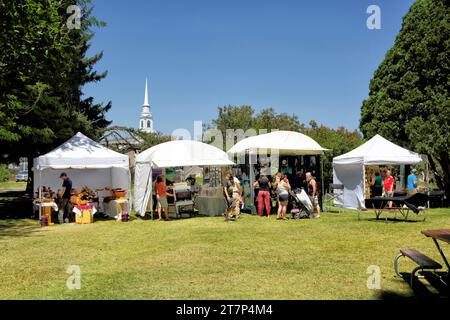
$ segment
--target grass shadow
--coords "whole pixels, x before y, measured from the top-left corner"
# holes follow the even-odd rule
[[[0,191],[0,220],[11,219],[22,219],[31,217],[33,212],[32,202],[24,191],[8,191],[4,192]]]
[[[37,224],[30,224],[20,223],[16,220],[0,220],[0,239],[3,237],[24,237],[32,235],[32,234],[40,231],[41,227]]]
[[[378,222],[397,223],[415,223],[424,222],[421,220],[408,220],[397,218],[369,218],[365,220],[367,221],[374,222]]]
[[[401,294],[397,292],[386,290],[381,290],[378,294],[377,298],[383,300],[409,300],[413,299],[420,300],[432,300],[449,299],[450,297],[449,284],[448,277],[447,280],[443,279],[446,274],[445,272],[436,272],[436,273],[424,271],[417,273],[423,278],[416,278],[412,287],[410,293],[403,293]],[[401,281],[405,281],[410,287],[411,281],[411,273],[401,273],[402,277]]]

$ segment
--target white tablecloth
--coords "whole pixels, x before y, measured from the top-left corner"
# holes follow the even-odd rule
[[[126,208],[125,211],[129,212],[129,206],[128,208],[129,203],[128,200],[112,200],[107,203],[103,203],[104,209],[104,213],[109,216],[115,218],[122,212],[122,209],[121,204],[126,204]]]
[[[74,213],[78,215],[81,215],[82,212],[81,211],[79,208],[80,207],[87,207],[85,206],[74,206],[73,210],[71,211]],[[93,216],[97,211],[96,207],[91,205],[88,205],[92,207],[91,212]]]
[[[40,207],[52,207],[54,211],[58,211],[58,205],[54,202],[43,202],[41,203],[37,202],[33,202],[34,210],[37,211],[38,211]]]
[[[196,207],[199,212],[199,214],[203,215],[214,216],[218,216],[223,215],[226,210],[226,205],[225,201],[223,197],[213,197],[197,196],[196,201]]]

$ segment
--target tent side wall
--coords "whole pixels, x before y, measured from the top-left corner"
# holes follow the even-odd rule
[[[34,169],[34,192],[38,190],[39,185],[49,187],[56,192],[57,190],[62,188],[62,181],[59,177],[61,172],[66,172],[73,182],[73,188],[80,189],[85,185],[94,190],[97,188],[103,188],[106,186],[113,186],[114,182],[112,177],[111,168],[95,169],[57,169],[47,168],[40,170]],[[125,188],[128,186],[128,177],[120,187]],[[123,181],[121,178],[120,180],[117,181]]]
[[[349,164],[343,165],[333,164],[333,184],[339,184],[344,185],[343,203],[335,203],[338,205],[343,205],[344,208],[357,209],[361,209],[365,208],[364,191],[364,166],[361,162],[356,164]],[[335,196],[338,196],[337,191]]]
[[[135,211],[137,215],[145,216],[147,205],[151,195],[152,191],[151,172],[151,168],[150,163],[142,163],[138,162],[135,167],[134,186],[134,197],[133,206]]]
[[[33,187],[34,192],[37,192],[39,186],[51,187],[54,192],[62,188],[62,181],[59,177],[61,172],[66,172],[73,182],[73,188],[80,190],[82,187],[87,186],[93,190],[98,189],[102,189],[106,187],[119,188],[124,188],[131,191],[131,178],[129,169],[120,167],[89,169],[60,169],[46,168],[38,171],[34,166],[33,170],[34,178]],[[131,197],[130,191],[127,197]]]
[[[131,174],[129,168],[114,167],[112,168],[111,169],[111,184],[112,188],[123,188],[127,190],[128,190],[127,195],[127,197],[129,201],[129,207],[131,208],[132,199],[131,190]]]

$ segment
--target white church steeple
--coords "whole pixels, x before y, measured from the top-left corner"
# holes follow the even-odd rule
[[[142,109],[140,119],[140,124],[139,126],[140,130],[145,132],[150,133],[154,132],[153,125],[153,119],[152,114],[150,110],[150,105],[148,101],[148,83],[146,78],[145,90],[144,103],[142,106]]]

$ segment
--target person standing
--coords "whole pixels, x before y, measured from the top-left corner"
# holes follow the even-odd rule
[[[262,175],[254,184],[254,188],[259,188],[258,193],[258,214],[261,218],[262,217],[264,208],[265,206],[267,218],[268,216],[269,218],[271,211],[271,207],[270,203],[271,199],[270,192],[271,184],[267,176],[268,175]]]
[[[320,218],[319,194],[318,185],[314,177],[313,177],[311,172],[307,172],[306,174],[307,188],[307,193],[309,196],[313,205],[314,209],[315,210],[317,214],[315,216],[316,218]]]
[[[381,178],[380,172],[376,171],[373,177],[371,182],[372,190],[372,197],[378,197],[382,195],[383,185],[382,176]]]
[[[164,210],[165,214],[165,221],[169,221],[169,207],[167,199],[167,196],[173,196],[173,194],[171,194],[167,191],[167,187],[165,183],[162,175],[158,175],[155,186],[156,192],[157,203],[158,219],[160,222],[162,219],[162,210]]]
[[[386,172],[386,176],[384,180],[384,189],[385,193],[384,196],[388,198],[392,198],[394,195],[394,190],[395,180],[393,176],[392,175],[390,170],[387,170]],[[389,201],[388,203],[388,207],[391,208],[392,208],[392,201]]]
[[[63,181],[62,188],[60,191],[60,197],[61,195],[59,206],[58,216],[58,220],[59,224],[63,224],[65,220],[64,219],[66,216],[67,218],[70,213],[70,201],[72,186],[72,182],[71,180],[65,172],[60,173],[60,177]]]
[[[240,182],[238,178],[233,176],[232,181],[232,197],[234,205],[232,212],[232,218],[240,219],[241,218],[240,213],[240,208],[242,196],[242,191]]]
[[[417,193],[417,187],[418,183],[416,174],[417,172],[417,170],[415,168],[411,170],[410,175],[408,175],[407,180],[407,194],[408,196]]]
[[[231,175],[228,171],[228,173],[226,173],[222,183],[224,199],[225,199],[226,206],[226,210],[224,214],[225,220],[227,221],[229,220],[231,216],[231,212],[233,211],[235,203],[234,202],[232,197],[233,193],[233,185],[231,181]]]
[[[276,183],[276,185],[278,196],[279,205],[278,208],[277,220],[287,220],[286,214],[289,196],[289,192],[291,188],[289,181],[286,175],[283,175],[280,179],[280,181]]]

